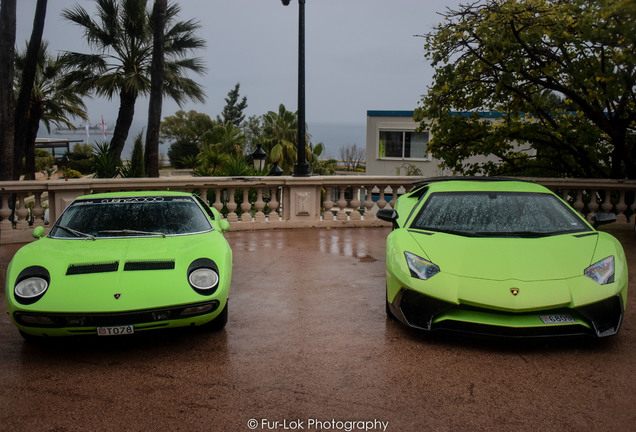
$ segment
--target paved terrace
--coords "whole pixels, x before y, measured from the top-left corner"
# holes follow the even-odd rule
[[[632,226],[625,224],[605,227],[619,237],[626,251],[631,273],[627,312],[620,334],[608,340],[526,343],[492,342],[455,337],[423,335],[386,319],[384,308],[384,247],[389,228],[350,228],[238,231],[226,233],[234,253],[234,274],[228,325],[224,331],[213,334],[183,331],[60,343],[52,346],[35,346],[25,343],[0,307],[0,422],[3,430],[42,431],[149,431],[351,430],[424,431],[558,430],[563,431],[631,431],[636,421],[636,239]],[[4,281],[5,266],[20,243],[0,246],[0,280]]]

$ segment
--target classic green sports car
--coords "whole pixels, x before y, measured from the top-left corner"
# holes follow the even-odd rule
[[[232,272],[232,251],[223,234],[230,227],[217,210],[209,207],[195,195],[179,192],[124,192],[87,195],[77,198],[65,209],[46,236],[42,227],[34,229],[35,241],[21,248],[14,256],[7,269],[6,290],[7,311],[22,335],[27,339],[48,336],[87,335],[119,335],[172,327],[205,326],[211,329],[222,329],[227,322],[228,308],[227,304]]]
[[[588,335],[599,337],[609,336],[618,332],[624,312],[628,286],[627,265],[621,244],[611,235],[597,230],[560,198],[544,187],[533,183],[506,179],[473,178],[455,179],[451,177],[428,180],[416,185],[411,192],[398,197],[394,209],[379,210],[378,217],[393,224],[394,229],[387,238],[386,265],[386,309],[389,316],[417,329],[458,331],[486,335],[521,337]],[[599,213],[594,218],[595,225],[615,220],[611,214]]]

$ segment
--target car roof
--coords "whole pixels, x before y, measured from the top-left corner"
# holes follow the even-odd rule
[[[169,191],[121,191],[119,192],[113,192],[101,193],[85,195],[75,198],[78,199],[85,199],[108,198],[120,197],[124,198],[135,197],[160,196],[186,196],[191,198],[192,194],[187,192]]]
[[[485,191],[500,192],[519,192],[552,193],[550,190],[543,186],[527,180],[510,178],[496,177],[437,177],[416,182],[416,187],[421,187],[427,185],[430,191],[440,192],[444,191],[451,192],[458,192],[462,191],[473,192]]]

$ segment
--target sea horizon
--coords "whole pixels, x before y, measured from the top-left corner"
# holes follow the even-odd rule
[[[366,148],[366,124],[338,123],[308,123],[307,132],[310,136],[310,143],[314,144],[323,143],[324,149],[320,157],[320,159],[339,159],[340,149],[355,144],[359,148]],[[109,141],[112,137],[112,125],[106,124],[107,131],[111,131],[104,136],[100,128],[94,128],[100,123],[91,123],[88,136],[84,128],[78,127],[75,132],[65,133],[56,132],[53,128],[50,133],[42,125],[39,131],[38,138],[54,138],[71,140],[70,146],[71,150],[74,144],[87,142],[92,145],[105,141]],[[130,158],[135,138],[140,131],[145,131],[147,125],[133,122],[128,135],[122,154],[123,159]],[[161,158],[167,158],[170,143],[159,143],[159,153]]]

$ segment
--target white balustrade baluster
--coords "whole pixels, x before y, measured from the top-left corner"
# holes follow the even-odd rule
[[[372,193],[374,186],[369,185],[364,187],[366,196],[364,203],[365,210],[364,217],[365,220],[375,220],[376,218],[375,213],[371,212],[374,205]]]
[[[611,201],[611,190],[604,190],[604,200],[601,206],[603,212],[611,212],[613,205]]]
[[[338,188],[339,192],[339,198],[336,204],[338,204],[337,205],[339,209],[337,213],[336,218],[338,220],[347,220],[347,215],[345,209],[347,205],[347,201],[345,197],[346,187],[347,186],[341,186]]]
[[[1,204],[0,212],[0,216],[2,219],[0,222],[0,230],[7,230],[12,229],[12,223],[10,217],[12,212],[9,206],[10,194],[4,194],[0,196],[0,206]]]
[[[356,186],[352,188],[353,190],[353,196],[350,202],[350,207],[351,205],[352,211],[350,218],[352,220],[360,220],[362,219],[360,211],[361,200],[360,197],[360,192],[361,188],[358,186]]]
[[[588,210],[589,208],[590,212],[588,215],[588,220],[592,220],[591,219],[598,210],[599,206],[597,199],[597,192],[594,188],[590,190],[590,195],[591,199],[589,204],[588,205]]]
[[[223,205],[221,198],[222,198],[223,189],[219,187],[213,189],[215,194],[215,200],[213,204],[213,207],[220,212],[222,211]]]
[[[229,188],[228,193],[228,198],[227,207],[228,211],[227,220],[231,223],[239,221],[238,216],[235,211],[237,208],[237,204],[235,201],[235,188]]]
[[[576,199],[574,203],[574,209],[580,213],[582,214],[585,206],[583,199],[583,189],[577,189],[576,192]]]
[[[265,222],[266,218],[264,213],[263,210],[265,206],[265,202],[263,200],[263,187],[258,186],[260,187],[257,187],[257,199],[255,203],[256,212],[254,216],[255,223],[256,222]]]
[[[326,221],[330,220],[329,221],[333,220],[333,214],[331,211],[334,205],[334,203],[331,199],[332,191],[333,188],[329,186],[325,186],[325,199],[323,202],[324,211],[323,216],[323,220]]]
[[[616,206],[617,216],[617,222],[622,223],[623,223],[627,222],[627,218],[626,214],[627,206],[625,198],[625,192],[626,191],[622,190],[619,193],[619,198],[618,202]]]
[[[385,199],[385,191],[388,186],[386,185],[380,185],[378,186],[379,192],[379,198],[377,202],[378,209],[382,209],[386,207],[388,203]]]
[[[34,206],[32,212],[33,217],[34,221],[33,225],[36,226],[40,225],[44,225],[43,217],[44,213],[44,209],[41,204],[41,195],[39,191],[34,194]]]
[[[250,211],[252,206],[251,205],[249,201],[249,188],[243,188],[243,200],[240,207],[242,212],[240,220],[243,222],[251,222],[252,218]]]
[[[270,187],[270,199],[267,205],[270,211],[268,218],[270,222],[273,221],[279,221],[280,217],[278,211],[279,202],[277,197],[278,193],[278,187]]]
[[[25,204],[25,195],[19,193],[18,197],[15,214],[16,218],[16,229],[24,229],[28,228],[28,221],[27,219],[29,211]]]

